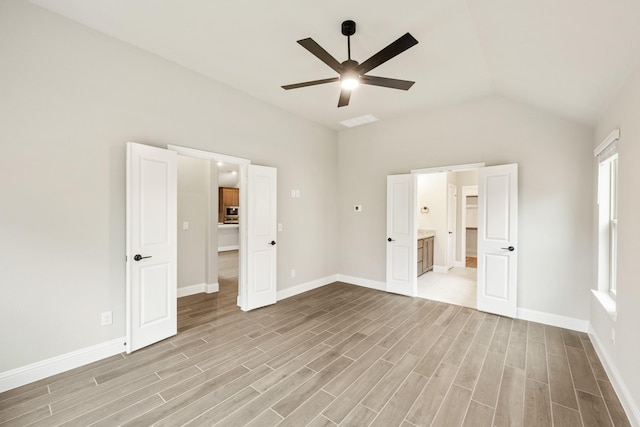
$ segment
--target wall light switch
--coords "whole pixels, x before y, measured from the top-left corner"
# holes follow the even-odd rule
[[[112,323],[112,311],[107,311],[102,313],[101,314],[101,326],[105,326],[113,324]]]
[[[278,223],[277,228],[278,231],[281,232],[283,230],[282,223]]]
[[[293,189],[291,191],[291,197],[294,198],[296,197],[296,191],[297,190]]]
[[[188,221],[184,221],[182,227],[183,230],[189,230],[189,223]]]
[[[301,197],[301,193],[299,189],[297,190],[295,190],[296,195],[295,197],[299,198]]]

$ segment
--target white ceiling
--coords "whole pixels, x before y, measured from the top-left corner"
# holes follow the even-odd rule
[[[564,117],[592,124],[640,61],[640,0],[328,0],[313,2],[294,0],[239,0],[226,2],[207,0],[30,0],[34,3],[238,89],[266,102],[334,129],[343,129],[339,121],[371,113],[381,119],[452,105],[489,94],[496,93],[545,109]],[[353,93],[349,106],[338,109],[339,82],[287,91],[281,85],[337,76],[335,72],[297,44],[296,40],[311,37],[341,62],[346,58],[346,38],[340,33],[340,24],[347,18],[357,22],[357,33],[352,38],[352,57],[361,62],[409,31],[420,43],[374,70],[373,75],[417,81],[408,92],[371,86],[362,86]]]

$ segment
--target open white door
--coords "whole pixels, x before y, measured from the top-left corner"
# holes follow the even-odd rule
[[[478,310],[515,318],[517,309],[517,231],[518,183],[517,164],[510,164],[483,168],[478,169],[478,269],[477,306]]]
[[[277,297],[276,277],[277,261],[276,237],[277,231],[277,168],[253,165],[247,165],[247,182],[246,209],[242,210],[241,215],[246,214],[246,264],[245,268],[246,286],[241,290],[240,301],[241,310],[246,311],[276,303]]]
[[[457,186],[450,184],[448,185],[447,200],[447,230],[448,234],[447,241],[447,257],[446,268],[448,270],[454,267],[455,263],[456,242],[457,234],[456,224],[457,220]]]
[[[415,209],[416,193],[415,176],[410,174],[404,175],[393,175],[387,176],[387,238],[386,261],[386,291],[411,296],[417,296],[417,240],[415,223],[417,214]]]
[[[126,352],[131,352],[176,334],[177,330],[177,269],[176,219],[177,205],[177,156],[175,152],[130,142],[127,147],[126,250]]]

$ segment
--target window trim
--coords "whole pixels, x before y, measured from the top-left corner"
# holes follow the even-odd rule
[[[592,293],[615,322],[617,315],[616,309],[618,250],[618,239],[619,233],[617,209],[618,205],[618,142],[620,134],[619,129],[614,129],[594,151],[594,155],[598,161],[597,192],[597,232],[598,238],[597,249],[598,259],[597,288]]]

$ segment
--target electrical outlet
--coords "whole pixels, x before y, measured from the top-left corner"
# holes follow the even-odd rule
[[[107,311],[102,313],[101,314],[101,326],[105,326],[113,324],[112,323],[112,311]]]
[[[182,229],[185,230],[189,230],[189,223],[188,221],[184,221],[183,224]]]
[[[293,269],[291,271],[291,277],[294,278],[296,277],[296,271],[297,270]]]

